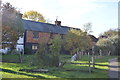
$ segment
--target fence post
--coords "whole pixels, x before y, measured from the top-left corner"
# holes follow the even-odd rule
[[[89,67],[88,65],[89,69],[90,74],[91,73],[91,69],[90,64],[91,66],[90,60],[90,56],[88,51],[88,63]]]
[[[94,69],[95,67],[95,61],[94,50],[94,45],[92,48],[92,65]]]
[[[102,56],[102,50],[101,49],[99,50],[100,56]]]

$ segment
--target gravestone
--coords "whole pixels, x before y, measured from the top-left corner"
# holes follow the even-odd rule
[[[108,56],[110,56],[111,52],[110,50],[108,53]]]
[[[65,62],[61,62],[59,63],[59,67],[63,67],[66,63],[66,60]]]
[[[71,62],[76,60],[77,55],[75,53],[71,58]]]

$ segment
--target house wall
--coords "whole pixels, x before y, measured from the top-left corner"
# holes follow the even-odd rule
[[[39,32],[38,34],[38,38],[37,39],[33,38],[34,36],[33,31],[26,31],[26,42],[32,43],[45,42],[43,41],[47,42],[48,41],[50,37],[50,33]]]
[[[24,44],[25,48],[24,46],[26,54],[29,54],[27,52],[31,53],[35,53],[37,50],[38,49],[34,50],[31,48],[35,45],[36,46],[38,46],[38,43],[46,43],[51,39],[49,38],[53,38],[59,34],[53,34],[53,32],[51,37],[51,33],[39,32],[38,33],[38,38],[34,38],[34,34],[32,33],[35,31],[26,31],[25,36]]]
[[[36,49],[37,50],[32,49],[33,44],[34,45],[37,45],[38,47],[38,43],[25,43],[24,50],[25,54],[32,54],[36,52],[38,50]]]
[[[60,34],[53,34],[52,32],[52,37],[51,37],[51,33],[39,32],[38,34],[38,38],[37,39],[32,37],[34,37],[33,31],[26,31],[26,42],[29,43],[36,43],[43,42],[47,42],[51,39],[49,38],[54,38],[56,36]],[[64,36],[64,35],[63,34],[63,36]]]

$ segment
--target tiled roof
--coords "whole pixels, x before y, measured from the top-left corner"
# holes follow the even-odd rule
[[[97,39],[94,35],[89,35],[91,39],[93,42],[97,42],[98,41],[98,37]]]
[[[22,20],[25,31],[26,30],[38,31],[43,32],[55,33],[62,34],[66,34],[70,28],[71,27],[63,26],[58,26],[54,24],[45,23],[32,21],[28,20]]]

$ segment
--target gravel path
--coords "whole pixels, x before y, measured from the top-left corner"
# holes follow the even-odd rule
[[[110,59],[109,62],[109,78],[116,78],[120,79],[120,64],[118,67],[118,62],[117,58],[113,58],[115,59]]]

